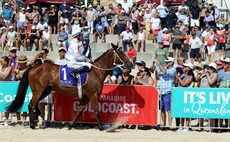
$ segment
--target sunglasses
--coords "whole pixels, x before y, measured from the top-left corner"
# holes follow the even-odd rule
[[[16,50],[11,50],[13,51],[9,51],[12,53],[16,53]]]

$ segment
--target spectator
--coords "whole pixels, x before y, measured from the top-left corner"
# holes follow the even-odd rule
[[[204,13],[208,10],[206,5],[204,4],[202,4],[200,15],[200,26],[201,28],[205,27],[204,19],[206,14]]]
[[[171,31],[172,33],[172,27],[176,26],[178,18],[172,8],[170,8],[168,13],[167,14],[165,18],[167,22],[166,23],[167,27],[170,33]]]
[[[33,7],[33,8],[30,19],[32,19],[32,23],[36,25],[38,24],[40,17],[40,16],[39,12],[38,12],[36,7]]]
[[[202,78],[200,78],[203,74],[204,76],[204,65],[200,62],[196,62],[198,63],[194,63],[194,73],[193,71],[195,78],[194,87],[200,87],[200,79]]]
[[[10,65],[9,62],[9,58],[6,56],[4,56],[0,58],[0,64],[1,62],[0,71],[0,81],[11,81],[11,70],[12,70]],[[4,113],[4,118],[2,119],[6,122],[4,122],[4,126],[8,126],[9,113],[7,112]]]
[[[83,35],[83,40],[86,40],[88,43],[89,45],[90,41],[90,33],[88,29],[88,26],[85,26],[83,29],[83,33],[82,31]]]
[[[143,27],[141,27],[140,26],[139,31],[136,36],[137,36],[136,39],[137,40],[136,45],[136,50],[137,48],[139,53],[140,51],[140,47],[143,51],[144,52],[145,52],[145,48],[146,34],[143,30]]]
[[[214,16],[215,20],[218,20],[220,17],[220,12],[216,5],[213,6],[214,10]]]
[[[17,59],[16,62],[19,64],[20,68],[16,69],[15,70],[15,81],[17,81],[21,80],[22,77],[24,72],[25,72],[28,67],[27,66],[28,61],[29,61],[27,57],[25,55],[21,54]],[[27,117],[27,112],[23,112],[22,115],[22,121],[23,119],[22,125],[25,126],[25,122]],[[21,120],[20,116],[20,112],[16,112],[17,120],[17,121]]]
[[[151,28],[151,25],[150,27],[151,23],[152,14],[149,8],[147,8],[144,15],[144,20],[145,24],[146,34],[148,34]]]
[[[217,72],[221,71],[223,68],[223,63],[219,60],[218,59],[215,63],[217,64]]]
[[[160,24],[161,22],[159,18],[157,13],[155,13],[153,17],[152,17],[150,21],[151,33],[155,34],[154,35],[154,39],[153,42],[157,42],[155,43],[159,42],[161,42],[157,40],[157,36],[160,34],[158,34],[161,29],[160,28]]]
[[[13,13],[11,9],[9,8],[9,4],[7,3],[4,4],[4,9],[2,10],[2,14],[4,21],[7,25],[10,23],[10,19],[13,18]]]
[[[165,47],[168,51],[170,47],[170,42],[169,42],[171,39],[171,34],[170,34],[168,29],[166,27],[165,29],[164,27],[163,32],[162,36],[161,36],[164,47],[164,49]]]
[[[219,30],[217,30],[216,35],[217,36],[219,37],[218,43],[219,45],[219,57],[225,56],[224,53],[226,49],[226,44],[225,46],[226,40],[225,42],[226,36],[227,31],[224,29],[224,28],[222,24],[219,24],[221,25],[217,25],[219,26]]]
[[[60,22],[60,24],[64,24],[64,26],[67,32],[69,28],[68,29],[69,18],[68,20],[69,17],[70,7],[67,3],[67,0],[63,0],[63,4],[61,4],[59,8],[59,12],[61,13]]]
[[[141,10],[141,7],[140,6],[134,11],[135,12],[130,15],[131,19],[132,30],[134,34],[136,34],[138,30],[138,23],[139,25],[138,21],[138,17]]]
[[[166,66],[163,66],[156,58],[155,62],[159,67],[158,74],[160,82],[160,93],[161,97],[160,104],[161,114],[163,122],[163,126],[167,126],[166,123],[166,113],[167,111],[168,121],[168,126],[172,125],[171,124],[171,90],[174,85],[174,82],[176,74],[176,69],[173,67],[175,59],[171,57],[169,57],[164,61],[166,62]]]
[[[3,50],[4,50],[5,43],[6,41],[6,37],[7,33],[6,32],[6,28],[5,27],[1,27],[0,30],[0,51]]]
[[[50,31],[48,30],[48,26],[45,26],[43,32],[43,33],[40,40],[40,49],[41,51],[42,47],[45,47],[42,45],[47,44],[47,47],[48,49],[53,51],[53,49],[51,49],[51,37],[52,39]]]
[[[135,64],[137,55],[137,51],[136,50],[131,43],[130,45],[129,43],[129,49],[127,53],[127,54],[129,58],[132,63],[132,69],[134,69],[135,68]]]
[[[138,85],[153,86],[154,85],[154,81],[150,74],[149,69],[146,67],[142,67],[144,68],[140,69],[140,76],[137,76],[134,80],[135,84]]]
[[[99,36],[101,39],[101,43],[102,43],[106,42],[104,41],[105,37],[105,26],[102,22],[101,19],[98,19],[98,23],[96,25],[96,29],[95,27],[96,30],[94,34],[94,39],[93,43],[97,42],[96,41],[97,36]]]
[[[189,45],[191,46],[190,49],[191,49],[190,52],[190,59],[192,64],[194,63],[194,59],[197,60],[201,61],[200,60],[200,52],[203,52],[201,51],[203,43],[202,42],[200,39],[200,38],[197,37],[195,32],[192,32],[191,36],[192,35],[192,37],[190,39]]]
[[[120,80],[118,80],[118,83],[124,85],[134,85],[134,76],[129,74],[131,73],[131,67],[127,66],[128,65],[125,65],[121,66],[121,68],[123,73]]]
[[[172,46],[173,50],[173,57],[175,58],[177,54],[177,57],[181,57],[181,50],[182,40],[181,42],[182,36],[182,32],[179,30],[180,26],[178,25],[174,27],[172,33],[172,38],[173,48]],[[177,52],[178,51],[176,55],[176,48],[177,50],[178,48]]]
[[[90,63],[92,60],[91,48],[87,40],[83,40],[82,43],[82,48],[79,49],[82,51],[80,51],[82,55],[86,57],[89,61]]]
[[[214,27],[215,25],[214,17],[213,16],[209,10],[208,9],[205,13],[205,19],[204,17],[205,26],[207,26]]]
[[[190,10],[190,12],[191,24],[190,25],[191,27],[198,26],[199,28],[200,24],[200,14],[201,10],[197,3],[195,1]]]
[[[213,61],[215,50],[216,45],[215,41],[215,37],[214,30],[212,28],[208,31],[210,32],[206,35],[207,46],[208,56],[208,61],[211,62]]]
[[[105,28],[104,32],[105,30],[105,34],[106,32],[109,33],[108,28],[108,24],[107,20],[108,22],[107,17],[108,13],[107,12],[104,8],[105,7],[101,6],[101,10],[98,16],[98,21],[100,19]]]
[[[129,14],[131,13],[131,9],[132,5],[131,5],[126,1],[128,0],[124,0],[121,4],[122,5],[122,9],[123,7],[125,11],[128,15]]]
[[[87,19],[87,24],[90,30],[91,34],[93,34],[94,26],[94,22],[96,18],[95,16],[96,16],[93,10],[93,8],[91,4],[89,6],[89,10],[87,12],[87,17],[86,21]]]
[[[11,47],[15,45],[16,43],[17,37],[17,33],[18,32],[14,31],[13,26],[11,26],[10,25],[9,30],[7,33],[7,37],[6,35],[7,41],[7,45],[6,43],[7,47]]]
[[[176,70],[178,75],[178,73],[183,74],[184,73],[183,68],[183,64],[185,64],[185,58],[184,57],[180,57],[178,58],[177,59],[177,65]],[[179,126],[178,124],[177,126]]]
[[[166,5],[167,4],[165,0],[162,5],[157,6],[157,12],[159,13],[160,21],[161,19],[161,24],[164,25],[166,24],[166,18],[168,9]]]
[[[86,22],[87,16],[87,11],[85,5],[82,5],[81,8],[82,22],[82,26],[87,26],[87,20]]]
[[[114,34],[115,19],[115,10],[112,4],[113,3],[110,3],[108,8],[107,11],[108,15],[107,16],[108,20],[107,18],[108,22],[108,28],[107,31],[108,29],[108,34]]]
[[[10,47],[9,50],[9,57],[8,55],[9,61],[9,65],[10,65],[12,70],[11,73],[11,78],[12,76],[11,81],[12,81],[16,80],[14,78],[15,75],[13,74],[15,73],[14,70],[19,68],[19,66],[17,62],[16,61],[18,57],[17,56],[17,48],[15,47]]]
[[[183,0],[181,3],[182,4],[178,7],[178,11],[183,10],[181,9],[188,10],[188,6],[186,5],[186,1]]]
[[[182,75],[178,73],[176,76],[175,85],[177,85],[179,87],[191,87],[193,86],[194,76],[192,69],[193,71],[193,64],[189,62],[190,63],[187,63],[183,64],[183,71],[184,73]],[[186,123],[185,126],[184,124],[184,118],[180,118],[182,119],[182,126],[184,126],[188,127],[186,128],[185,128],[181,131],[186,132],[189,131],[188,126],[189,128],[190,119],[188,118],[185,119]],[[180,131],[182,130],[178,129],[178,131]]]
[[[164,49],[163,42],[159,42],[159,47],[155,49],[155,55],[153,60],[155,61],[156,59],[161,65],[165,66],[166,64],[165,65],[165,60],[167,60],[167,58],[169,55],[169,53],[167,49],[165,47]]]
[[[49,21],[49,14],[48,16],[49,12],[47,7],[44,7],[42,11],[42,15],[41,19],[43,19],[45,24],[46,22],[48,25]]]
[[[66,32],[64,27],[61,27],[61,32],[58,33],[58,49],[62,46],[66,49],[67,49],[68,39],[68,33]]]
[[[54,62],[55,64],[60,65],[66,65],[67,63],[66,59],[65,61],[65,57],[66,49],[64,47],[60,47],[59,50],[59,58],[57,58]]]
[[[124,30],[125,32],[125,27],[127,27],[127,23],[129,20],[129,18],[126,14],[124,10],[121,10],[121,14],[118,15],[118,22],[117,26],[118,30],[117,34],[120,35]]]
[[[37,52],[39,49],[39,43],[40,33],[37,29],[36,31],[36,26],[33,25],[31,31],[29,32],[28,33],[27,46],[28,44],[28,50],[31,51],[32,49],[31,45],[34,44],[35,44],[36,48],[35,49]]]
[[[17,27],[16,23],[15,23],[13,18],[11,18],[9,23],[8,26],[8,27],[13,26],[14,31],[17,31]]]
[[[126,31],[123,31],[120,35],[120,40],[122,40],[122,44],[124,51],[127,51],[127,45],[132,44],[134,44],[132,42],[133,36],[132,31],[131,33],[129,27],[126,27]]]
[[[135,77],[136,78],[140,76],[140,70],[145,67],[146,67],[146,63],[143,61],[139,61],[135,63],[137,66],[138,71]]]
[[[162,39],[163,29],[161,24],[160,23],[159,28],[160,28],[157,36],[157,43],[162,42],[163,42]]]
[[[41,37],[43,33],[43,32],[45,29],[45,27],[49,27],[48,24],[43,20],[45,19],[40,19],[40,22],[37,24],[36,29],[39,31],[40,35]]]
[[[48,15],[49,17],[50,33],[52,34],[56,34],[57,31],[56,30],[57,23],[56,8],[54,5],[51,5]]]
[[[76,13],[74,14],[73,15],[71,22],[72,26],[74,24],[79,24],[79,28],[82,24],[82,16],[80,12],[80,10],[76,9]]]
[[[17,37],[18,40],[16,40],[16,47],[19,51],[20,49],[20,45],[24,46],[23,47],[22,51],[26,51],[26,49],[27,43],[26,45],[27,41],[27,36],[28,36],[24,27],[20,27],[22,28],[19,28],[19,31]]]

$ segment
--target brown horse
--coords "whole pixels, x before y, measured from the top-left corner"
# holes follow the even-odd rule
[[[48,62],[36,65],[26,70],[19,85],[18,89],[17,94],[14,100],[7,108],[7,112],[15,112],[22,107],[25,97],[28,86],[29,84],[33,93],[33,96],[28,107],[29,109],[30,123],[30,127],[34,129],[35,127],[33,118],[33,114],[34,108],[38,113],[39,111],[37,106],[38,102],[47,96],[53,90],[61,94],[66,95],[74,96],[74,97],[78,96],[78,91],[77,87],[65,87],[60,85],[60,81],[59,72],[60,66]],[[131,66],[131,62],[122,49],[112,43],[112,48],[108,50],[102,55],[94,61],[92,66],[92,70],[87,73],[88,79],[86,83],[82,88],[82,98],[76,115],[72,121],[69,125],[69,128],[73,128],[72,127],[78,118],[79,118],[87,103],[90,102],[94,110],[98,122],[98,126],[101,131],[103,129],[101,125],[99,109],[98,102],[98,98],[102,91],[104,81],[107,75],[112,73],[112,68],[113,64],[127,64]]]

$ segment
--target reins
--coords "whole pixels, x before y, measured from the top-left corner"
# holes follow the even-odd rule
[[[117,67],[106,68],[108,69],[104,68],[101,68],[93,64],[92,63],[92,67],[93,67],[99,70],[107,71],[112,70],[116,68],[120,68],[116,66]],[[117,57],[122,63],[123,66],[124,64],[123,60],[119,57],[115,50],[113,48],[114,55],[114,59],[113,63],[114,65]]]

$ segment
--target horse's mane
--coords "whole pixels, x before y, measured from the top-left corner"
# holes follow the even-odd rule
[[[96,62],[108,52],[112,49],[108,49],[107,51],[103,53],[103,54],[93,61],[94,62]]]

